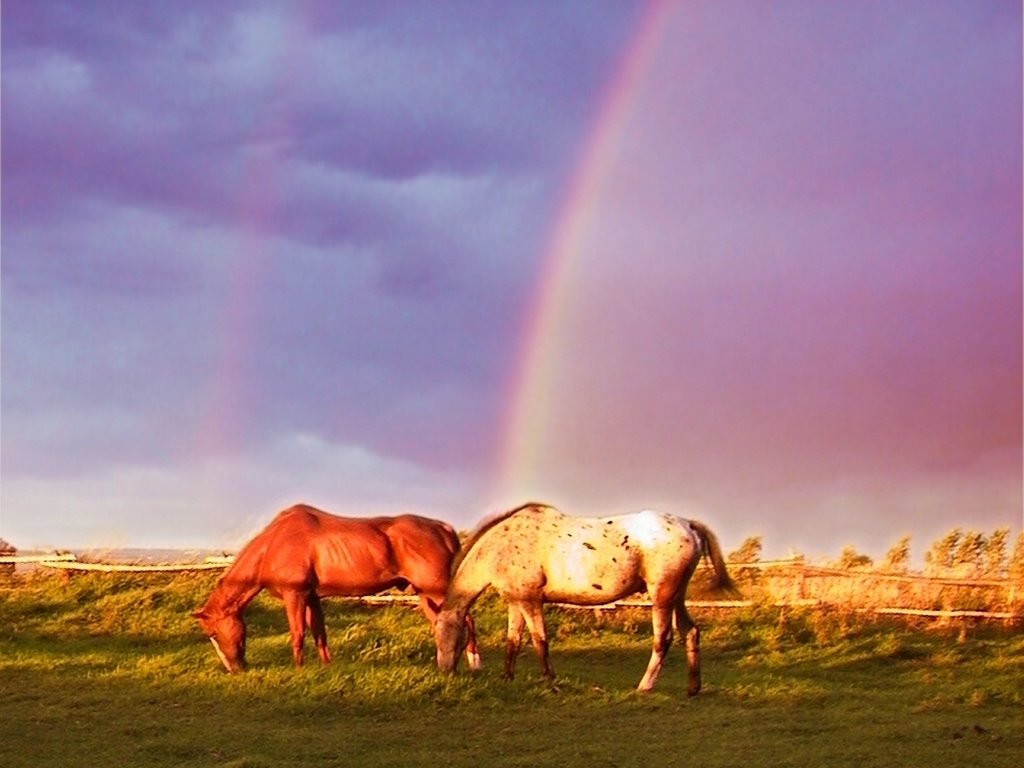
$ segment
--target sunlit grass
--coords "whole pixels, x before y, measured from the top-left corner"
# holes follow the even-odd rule
[[[485,658],[484,672],[443,675],[433,667],[433,640],[422,615],[407,606],[369,607],[338,601],[324,602],[334,663],[321,667],[310,647],[303,668],[293,668],[282,604],[262,595],[248,611],[250,672],[226,674],[189,615],[213,585],[208,576],[109,577],[89,574],[65,579],[48,575],[0,586],[0,720],[6,729],[4,765],[375,765],[413,765],[440,761],[446,765],[712,765],[880,765],[885,764],[1016,765],[1024,744],[1021,728],[1024,637],[999,627],[913,629],[895,621],[869,622],[859,614],[755,607],[734,613],[694,613],[703,628],[704,690],[694,699],[686,698],[685,652],[676,644],[653,694],[634,691],[650,654],[649,612],[637,608],[618,613],[548,609],[552,662],[559,676],[553,684],[542,679],[531,648],[526,643],[513,682],[501,680],[505,612],[493,597],[486,597],[475,612]]]

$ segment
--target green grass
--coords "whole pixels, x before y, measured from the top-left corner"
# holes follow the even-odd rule
[[[815,611],[780,613],[764,607],[725,614],[694,613],[703,628],[704,691],[693,700],[685,697],[685,654],[674,646],[656,690],[647,696],[634,693],[650,652],[649,617],[641,609],[608,614],[548,610],[556,684],[541,680],[531,649],[525,647],[515,682],[499,680],[505,614],[495,599],[485,599],[476,612],[487,667],[480,675],[443,676],[433,668],[433,643],[422,616],[408,607],[367,608],[336,600],[324,602],[334,663],[324,668],[313,662],[293,670],[281,604],[261,596],[248,610],[250,672],[232,677],[224,672],[188,614],[211,589],[215,576],[76,575],[66,580],[48,573],[0,586],[0,762],[8,766],[287,766],[291,765],[600,766],[891,766],[895,765],[1016,766],[1024,749],[1024,636],[999,626],[971,628],[866,622],[855,614]]]

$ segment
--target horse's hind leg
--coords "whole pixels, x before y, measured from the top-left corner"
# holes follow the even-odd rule
[[[528,628],[535,651],[537,655],[543,676],[549,680],[554,679],[555,675],[549,661],[549,649],[542,609],[542,603],[525,603],[520,606]]]
[[[314,592],[309,598],[306,610],[306,621],[311,630],[320,660],[322,664],[330,664],[331,658],[327,642],[327,637],[322,606],[319,598]]]
[[[647,668],[637,690],[641,692],[647,692],[652,689],[661,671],[665,657],[672,643],[672,624],[671,620],[672,606],[655,603],[652,610],[653,645],[651,657]]]
[[[282,594],[287,617],[289,623],[293,661],[296,666],[301,666],[303,662],[303,650],[308,593],[299,591],[289,591]]]
[[[700,647],[700,630],[689,615],[686,609],[684,601],[681,597],[675,609],[675,626],[681,637],[685,637],[688,671],[687,690],[688,696],[694,696],[698,694],[701,688]]]
[[[505,664],[503,678],[507,680],[513,680],[516,661],[521,648],[522,634],[525,618],[523,612],[517,604],[509,603],[508,610],[507,638],[506,643]]]

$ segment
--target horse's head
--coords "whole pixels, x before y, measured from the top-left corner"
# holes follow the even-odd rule
[[[437,665],[440,670],[446,672],[454,672],[460,655],[467,643],[467,635],[464,618],[460,616],[453,610],[443,610],[438,615],[434,624],[434,632],[437,651],[436,656]]]
[[[246,668],[245,653],[246,630],[245,625],[237,612],[212,615],[203,608],[193,614],[203,631],[210,639],[219,658],[227,670],[232,673],[242,671]]]

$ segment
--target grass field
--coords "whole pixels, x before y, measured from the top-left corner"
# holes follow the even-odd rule
[[[685,655],[675,646],[653,694],[634,694],[650,650],[649,616],[640,608],[605,614],[549,609],[556,685],[541,680],[531,650],[525,649],[515,682],[499,679],[505,614],[496,600],[485,599],[477,611],[486,668],[478,675],[443,676],[433,668],[433,641],[421,616],[406,606],[363,607],[342,601],[325,601],[334,663],[327,668],[311,663],[293,670],[282,608],[262,595],[248,610],[250,672],[228,676],[188,615],[213,586],[215,575],[38,575],[0,582],[0,763],[7,766],[409,766],[840,766],[1018,766],[1024,751],[1024,638],[1018,629],[868,622],[857,614],[818,610],[785,613],[768,607],[716,614],[694,610],[703,628],[704,691],[694,699],[685,698]]]

